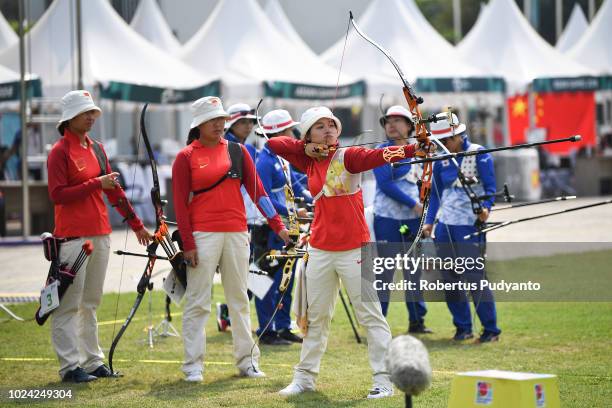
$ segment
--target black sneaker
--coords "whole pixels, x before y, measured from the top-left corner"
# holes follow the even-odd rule
[[[81,367],[78,367],[68,372],[62,377],[62,382],[66,382],[81,383],[97,380],[97,377],[89,374],[84,371]]]
[[[423,322],[410,322],[409,327],[408,333],[415,334],[429,334],[433,333],[433,331],[425,326]]]
[[[226,304],[216,303],[216,309],[217,313],[216,313],[218,332],[225,332],[231,325],[229,314],[228,306]]]
[[[283,339],[284,339],[293,343],[302,343],[303,341],[302,337],[300,337],[295,334],[288,329],[283,329],[278,331],[278,336]]]
[[[463,341],[468,340],[474,338],[474,336],[472,332],[468,331],[463,331],[457,330],[456,334],[454,335],[453,340],[458,341]]]
[[[495,342],[499,341],[499,337],[500,337],[499,333],[495,333],[484,331],[481,335],[476,341],[476,343],[482,343]]]
[[[93,371],[89,373],[89,374],[94,376],[98,378],[114,377],[114,375],[110,369],[104,364],[103,364]]]
[[[260,339],[260,342],[263,344],[276,346],[281,345],[288,345],[292,344],[291,342],[282,338],[280,338],[276,332],[272,333],[267,333],[263,335]]]

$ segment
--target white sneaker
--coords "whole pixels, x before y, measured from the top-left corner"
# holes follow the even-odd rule
[[[303,386],[295,382],[291,382],[288,386],[278,392],[279,395],[284,397],[288,397],[296,395],[303,393],[307,391],[312,391],[315,389]]]
[[[389,397],[393,396],[394,392],[392,387],[388,388],[383,386],[375,386],[370,390],[368,395],[367,396],[368,399],[375,399]]]
[[[241,371],[240,374],[242,377],[257,378],[261,378],[266,377],[266,374],[262,371],[251,366],[252,367],[248,367],[245,371]]]
[[[185,381],[188,382],[202,382],[203,380],[203,376],[201,371],[191,371],[193,372],[186,373]]]

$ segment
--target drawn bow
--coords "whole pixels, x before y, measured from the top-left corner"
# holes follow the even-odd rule
[[[432,156],[435,149],[434,145],[430,140],[428,131],[426,125],[432,119],[424,119],[420,109],[419,105],[423,103],[423,98],[417,95],[397,63],[387,50],[363,33],[356,23],[353,17],[352,10],[349,14],[351,24],[360,36],[379,50],[390,62],[398,74],[403,86],[403,93],[414,120],[416,140],[420,147],[419,151],[415,154],[419,159],[424,159]],[[431,189],[431,183],[433,172],[433,165],[429,162],[425,162],[423,166],[423,173],[419,181],[420,187],[420,198],[423,208],[423,212],[420,219],[419,227],[414,240],[407,252],[411,253],[420,240],[422,233],[429,204]]]

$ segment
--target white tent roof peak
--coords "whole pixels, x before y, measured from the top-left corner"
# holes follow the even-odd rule
[[[612,74],[612,47],[609,42],[612,37],[612,0],[605,0],[588,28],[580,40],[567,53],[568,56],[592,69],[598,74]]]
[[[202,75],[179,60],[155,47],[129,27],[106,0],[88,0],[82,2],[83,80],[87,88],[97,83],[119,82],[149,86],[178,89],[191,89],[210,82],[211,78]],[[74,28],[76,24],[70,19],[74,14],[74,2],[70,0],[55,0],[28,34],[26,45],[32,46],[26,53],[32,58],[28,63],[41,78],[45,96],[59,96],[76,86],[76,49]],[[0,54],[0,62],[12,69],[18,69],[18,46],[14,45]]]
[[[314,54],[312,50],[304,41],[295,29],[280,4],[278,0],[268,0],[265,6],[264,11],[270,21],[277,30],[291,42],[294,46],[299,47],[302,51]]]
[[[141,0],[131,22],[130,26],[154,45],[171,54],[176,55],[180,51],[181,45],[172,32],[159,7],[156,0]]]
[[[270,22],[256,0],[243,0],[239,2],[227,0],[221,0],[202,27],[184,46],[181,55],[183,60],[196,69],[208,69],[225,79],[229,74],[258,81],[282,81],[307,84],[336,85],[337,71],[326,65],[315,55],[302,52],[278,31]]]
[[[0,51],[1,51],[18,42],[18,36],[9,24],[1,12],[0,13]]]
[[[372,39],[389,51],[405,73],[408,80],[413,81],[417,78],[448,77],[462,77],[479,76],[480,70],[461,59],[453,47],[437,33],[426,20],[412,0],[374,0],[362,16],[356,16],[359,27]],[[343,55],[345,41],[344,37],[322,54],[323,60],[334,67],[339,67],[341,59],[344,58],[342,70],[356,77],[372,78],[381,75],[397,80],[397,74],[393,67],[381,52],[364,40],[351,28]]]
[[[569,19],[563,32],[557,42],[556,47],[559,51],[564,53],[574,46],[582,37],[586,31],[589,24],[579,3],[576,3],[572,11]]]
[[[521,13],[514,0],[491,0],[485,10],[467,35],[457,47],[460,55],[465,59],[471,61],[483,69],[489,75],[501,76],[506,79],[510,91],[516,91],[524,87],[535,78],[542,77],[572,77],[591,74],[591,70],[573,61],[556,50],[540,37]]]

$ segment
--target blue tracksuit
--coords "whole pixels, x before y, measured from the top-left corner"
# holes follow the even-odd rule
[[[249,229],[254,225],[263,223],[264,219],[259,212],[255,204],[253,203],[244,186],[241,186],[241,191],[245,207],[247,222]],[[249,153],[255,164],[258,153],[256,149],[253,145],[240,142],[238,138],[230,131],[228,130],[225,135],[225,139],[233,142],[243,144]]]
[[[265,146],[258,155],[256,164],[257,172],[267,193],[277,212],[282,216],[288,216],[284,187],[286,182],[281,165],[277,156]],[[281,262],[274,272],[274,283],[263,300],[256,297],[255,302],[259,325],[257,332],[258,336],[270,319],[279,300],[281,295],[278,290],[282,276],[281,270],[285,262]],[[283,307],[277,313],[272,324],[266,332],[271,332],[290,328],[291,323],[290,312],[292,296],[293,277],[283,299]],[[291,172],[292,184],[296,196],[302,196],[308,202],[312,201],[310,196]],[[285,243],[271,230],[268,235],[268,249],[281,249]]]
[[[377,182],[374,203],[374,228],[377,242],[378,256],[394,258],[398,253],[406,251],[412,242],[419,227],[420,215],[411,209],[419,202],[419,190],[415,182],[414,173],[416,169],[411,166],[403,166],[395,169],[388,163],[373,170]],[[427,310],[419,291],[406,291],[406,304],[409,316],[409,321],[413,323],[422,323]],[[388,291],[379,290],[378,293],[383,313],[386,317],[388,311],[389,299]],[[385,270],[382,276],[383,282],[392,282],[395,269]],[[413,275],[405,270],[404,279],[418,282],[420,271]],[[404,233],[400,232],[401,225],[408,226],[408,231]],[[377,147],[391,146],[393,142],[386,142]],[[397,245],[401,243],[406,245]]]
[[[430,203],[426,219],[426,224],[432,224],[437,217],[438,223],[435,229],[435,240],[438,251],[437,257],[478,257],[484,254],[486,241],[483,234],[466,241],[463,237],[478,230],[474,225],[477,217],[472,211],[470,200],[457,182],[458,174],[456,166],[449,160],[434,163]],[[463,160],[472,160],[471,170],[480,182],[471,186],[478,196],[495,193],[496,185],[493,158],[489,153],[468,158],[464,157],[457,159],[459,166],[463,166]],[[488,288],[484,290],[472,290],[471,294],[476,308],[476,312],[486,332],[497,334],[502,332],[497,326],[496,310],[492,292]],[[453,317],[453,322],[459,332],[472,332],[472,325],[469,302],[465,291],[446,291],[445,294],[448,307]],[[453,271],[443,271],[443,276],[446,282],[478,282],[486,277],[484,270],[470,269],[459,275]],[[482,207],[490,209],[494,199],[490,198],[481,202]],[[474,148],[465,136],[463,144],[463,151]],[[469,168],[468,162],[462,169]]]

